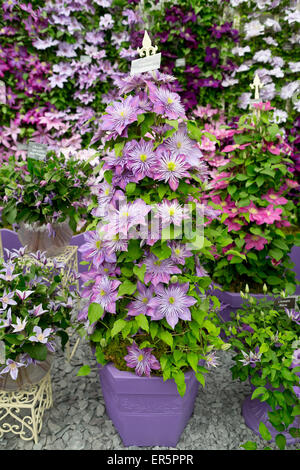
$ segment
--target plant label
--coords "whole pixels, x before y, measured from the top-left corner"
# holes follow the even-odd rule
[[[6,359],[5,354],[5,343],[2,341],[0,341],[0,364],[5,364]]]
[[[288,297],[284,298],[276,298],[274,304],[275,307],[280,308],[294,309],[296,306],[296,297]]]
[[[0,81],[0,104],[6,104],[6,87],[4,82],[2,81]]]
[[[186,64],[185,58],[178,58],[177,60],[176,58],[175,65],[177,67],[184,67]]]
[[[29,142],[28,147],[28,158],[31,158],[37,160],[45,160],[48,148],[46,144],[42,144],[34,142]]]
[[[91,63],[91,57],[87,55],[81,55],[80,58],[80,62],[86,63],[89,64]]]
[[[131,62],[131,69],[130,74],[133,75],[142,73],[159,69],[161,61],[161,53],[156,54],[150,55],[144,58],[137,59]]]

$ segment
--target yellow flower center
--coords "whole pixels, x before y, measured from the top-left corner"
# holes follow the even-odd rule
[[[42,333],[38,335],[37,338],[40,342],[41,341],[44,339],[44,335]]]
[[[176,249],[175,250],[175,254],[179,255],[180,253],[180,249],[178,248]]]
[[[176,165],[175,162],[168,162],[167,167],[167,168],[169,171],[173,171],[176,169]]]
[[[177,143],[177,147],[179,150],[182,146],[182,143],[180,142]]]
[[[250,208],[249,212],[254,214],[257,213],[257,209],[255,208]]]
[[[123,111],[121,111],[120,114],[121,117],[124,117],[125,116],[125,112]]]
[[[271,195],[270,196],[271,199],[276,199],[277,196],[273,194]]]
[[[110,192],[110,190],[108,187],[105,191],[105,196],[108,196]]]
[[[15,369],[17,367],[15,363],[12,363],[9,365],[10,369]]]
[[[101,296],[105,296],[106,294],[106,292],[102,289],[101,288],[100,294]]]
[[[107,268],[102,269],[106,272],[110,271],[107,269],[109,268]]]
[[[161,265],[161,261],[157,260],[159,261],[155,261],[154,264],[160,266]]]
[[[138,357],[138,361],[142,361],[144,357],[143,358],[143,354],[140,354]]]
[[[129,215],[129,213],[124,211],[122,214],[123,217],[128,217]]]
[[[140,156],[140,160],[143,162],[145,162],[147,159],[147,155],[145,154],[141,154]]]
[[[99,250],[101,247],[101,240],[97,240],[96,243],[96,248]]]
[[[147,297],[144,297],[142,300],[143,303],[147,303],[148,301]]]
[[[174,297],[170,297],[169,299],[169,303],[172,304],[174,304],[175,300]]]
[[[170,216],[174,216],[175,212],[175,209],[174,208],[170,208],[169,212]]]
[[[173,100],[169,97],[167,100],[168,104],[172,104],[173,102]]]

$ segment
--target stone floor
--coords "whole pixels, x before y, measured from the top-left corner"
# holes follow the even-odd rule
[[[10,433],[5,434],[0,440],[0,450],[39,450],[43,449],[54,450],[112,450],[125,449],[116,430],[106,413],[95,362],[88,344],[82,341],[69,364],[63,353],[58,353],[54,362],[52,372],[53,407],[45,411],[42,430],[37,445],[32,441],[24,441]],[[239,450],[241,444],[249,440],[256,441],[261,450],[266,444],[245,425],[241,412],[241,406],[244,399],[250,392],[249,384],[231,380],[230,368],[233,363],[229,351],[219,354],[221,365],[206,376],[206,385],[204,390],[200,385],[196,401],[194,412],[175,449],[190,450]],[[76,377],[78,369],[84,364],[89,364],[92,368],[90,375],[82,377]],[[299,449],[300,445],[287,446],[287,450]],[[127,447],[126,449],[146,449],[139,447]],[[163,447],[155,447],[154,449],[168,449]],[[277,447],[271,444],[272,449]]]

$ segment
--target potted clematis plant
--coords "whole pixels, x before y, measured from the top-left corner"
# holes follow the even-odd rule
[[[234,136],[234,144],[224,146],[219,153],[227,156],[225,164],[219,167],[217,176],[212,182],[211,200],[210,205],[223,211],[221,218],[212,222],[215,228],[215,240],[222,237],[225,244],[213,247],[214,261],[207,260],[203,263],[217,285],[214,294],[228,306],[224,313],[224,318],[229,319],[229,313],[236,310],[242,303],[240,292],[247,283],[251,294],[261,298],[263,295],[262,286],[267,283],[271,295],[278,294],[283,290],[289,295],[295,292],[295,276],[289,254],[295,242],[293,234],[285,234],[283,227],[289,226],[295,209],[294,202],[288,199],[290,188],[299,186],[290,170],[294,162],[289,158],[290,149],[282,137],[279,125],[270,122],[270,112],[272,108],[269,103],[255,103],[253,115],[247,114],[239,119],[239,131]]]
[[[5,390],[14,390],[21,389],[26,385],[39,382],[50,369],[56,348],[56,338],[60,338],[63,349],[68,340],[67,329],[72,326],[71,315],[73,306],[78,298],[78,293],[74,290],[71,294],[68,287],[62,287],[60,274],[62,266],[55,261],[51,269],[47,264],[47,259],[43,252],[32,253],[30,270],[24,266],[25,248],[19,250],[7,251],[7,260],[0,259],[0,344],[1,348],[0,367],[0,389]]]
[[[79,250],[91,269],[83,275],[85,283],[82,295],[86,302],[78,317],[95,351],[106,408],[125,445],[151,446],[156,445],[175,446],[192,412],[199,382],[205,386],[205,374],[209,368],[217,365],[217,351],[227,346],[219,336],[220,328],[215,326],[217,311],[220,307],[219,299],[206,297],[205,292],[211,281],[199,262],[199,253],[210,256],[210,227],[207,219],[217,217],[219,212],[200,204],[202,189],[207,183],[207,167],[197,146],[197,142],[190,138],[184,110],[178,95],[171,90],[173,77],[156,72],[127,77],[119,81],[120,98],[108,106],[99,123],[99,129],[93,140],[106,146],[103,159],[104,180],[98,186],[98,222],[95,230],[85,233],[85,242]],[[77,374],[82,375],[89,373],[91,367],[85,364]]]
[[[231,369],[233,379],[238,379],[242,381],[249,380],[252,392],[244,401],[242,407],[242,413],[247,426],[267,441],[275,441],[279,449],[284,449],[286,444],[293,444],[300,440],[300,419],[299,415],[300,403],[300,354],[300,343],[299,339],[300,327],[300,320],[299,301],[295,308],[285,307],[266,299],[258,300],[245,292],[243,296],[243,306],[233,315],[231,320],[220,325],[234,353],[233,359],[234,364]],[[246,449],[255,448],[251,441],[243,445]]]
[[[94,198],[90,182],[95,170],[89,161],[80,160],[50,151],[46,155],[45,160],[36,160],[29,158],[25,161],[17,161],[14,156],[0,168],[0,180],[5,190],[1,191],[2,221],[4,225],[12,225],[16,227],[20,241],[26,248],[28,252],[45,251],[49,257],[61,254],[70,241],[78,226],[83,221],[85,225],[91,221],[92,217],[88,215],[87,208]]]

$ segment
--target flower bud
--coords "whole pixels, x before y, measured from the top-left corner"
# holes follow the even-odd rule
[[[246,284],[245,291],[247,293],[249,293],[249,288],[248,284]]]
[[[106,339],[105,338],[101,338],[100,343],[100,345],[103,349],[106,345]]]
[[[265,283],[263,286],[263,291],[266,295],[267,291],[267,286]]]
[[[174,275],[173,275],[170,280],[172,282],[170,283],[174,283],[178,282],[178,276]]]
[[[227,343],[224,343],[221,347],[221,349],[225,351],[231,348],[231,344]]]
[[[255,302],[254,298],[250,296],[249,301],[249,303],[254,304],[252,303],[256,303]]]

